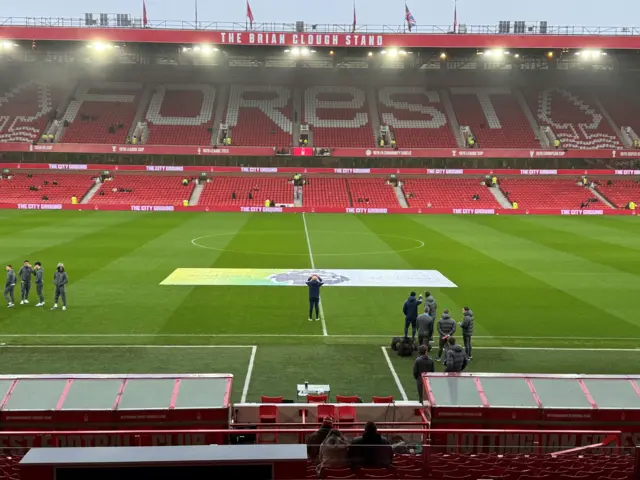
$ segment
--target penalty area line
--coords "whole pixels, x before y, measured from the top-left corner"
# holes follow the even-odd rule
[[[409,401],[405,390],[400,380],[388,354],[387,349],[389,347],[381,346],[382,352],[386,360],[387,364],[402,398],[403,401]]]
[[[312,269],[314,270],[316,269],[308,230],[305,213],[302,213],[303,222],[306,240]],[[320,298],[319,305],[319,310],[322,327],[323,332],[323,336],[328,336],[328,335],[323,308],[322,301]]]
[[[246,403],[246,400],[250,384],[252,374],[256,355],[258,346],[253,345],[251,353],[248,368],[245,380],[241,397],[241,403]]]
[[[137,344],[133,345],[127,344],[110,344],[106,345],[102,344],[91,344],[77,345],[71,344],[67,345],[63,344],[44,344],[40,345],[18,344],[13,344],[0,343],[0,348],[4,348],[27,349],[32,348],[36,349],[57,348],[88,348],[93,349],[97,348],[108,349],[137,348],[162,349],[195,349],[218,348],[257,348],[256,346],[250,345],[143,345]]]

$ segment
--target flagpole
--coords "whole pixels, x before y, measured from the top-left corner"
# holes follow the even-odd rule
[[[197,31],[198,27],[198,0],[194,0],[195,10],[195,28]]]
[[[403,33],[406,33],[407,24],[407,20],[406,18],[407,14],[406,13],[408,8],[407,5],[406,0],[405,2],[405,9],[404,16],[403,29]]]

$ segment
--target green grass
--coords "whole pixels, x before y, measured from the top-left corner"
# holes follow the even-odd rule
[[[0,340],[9,346],[0,350],[0,373],[211,372],[235,374],[234,400],[240,400],[253,344],[258,346],[247,399],[251,401],[263,394],[293,397],[296,382],[329,383],[334,394],[400,395],[381,349],[403,331],[402,303],[410,291],[405,288],[324,288],[322,299],[328,336],[323,336],[321,322],[307,322],[307,293],[305,288],[160,286],[160,282],[179,267],[254,268],[311,268],[302,215],[94,212],[29,212],[1,211],[0,216],[0,261],[18,266],[26,259],[44,263],[48,307],[52,302],[51,278],[56,262],[64,262],[70,276],[68,312],[52,312],[28,306],[0,310]],[[640,357],[636,349],[640,335],[640,224],[635,217],[388,216],[306,215],[315,267],[366,269],[437,269],[459,286],[454,289],[431,289],[441,310],[448,307],[456,317],[466,304],[476,313],[476,348],[470,371],[593,373],[630,373]],[[412,358],[390,358],[410,399],[417,398],[411,372]],[[231,345],[239,348],[188,348],[205,345]],[[190,240],[207,236],[199,241],[211,249],[194,246]],[[185,348],[156,348],[163,345],[181,345]]]

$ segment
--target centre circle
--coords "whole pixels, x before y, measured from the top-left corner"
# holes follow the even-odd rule
[[[380,251],[358,251],[347,253],[313,253],[313,257],[332,256],[380,255],[407,252],[417,250],[425,246],[423,241],[413,238],[390,234],[378,234],[366,232],[321,231],[318,235],[325,234],[329,234],[333,235],[332,241],[337,239],[344,244],[345,237],[354,236],[372,236],[385,238],[400,239],[411,243],[412,245],[407,248],[397,249],[392,249],[390,246],[388,250]],[[234,236],[239,232],[232,233],[225,233],[206,235],[195,238],[191,240],[191,244],[197,247],[215,251],[243,254],[262,255],[305,256],[310,256],[309,250],[302,253],[291,253],[275,251],[255,251],[240,249],[231,249],[208,245],[206,240]],[[299,235],[301,231],[269,231],[265,232],[252,232],[248,234],[262,237],[270,235],[280,235],[284,234]],[[246,231],[243,235],[247,235]],[[339,235],[342,237],[335,237]],[[347,243],[351,245],[354,243]]]

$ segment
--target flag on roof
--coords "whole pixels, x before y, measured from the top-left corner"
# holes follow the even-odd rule
[[[409,31],[411,31],[414,26],[416,26],[416,21],[414,17],[408,7],[406,3],[405,4],[405,20],[406,20]]]
[[[251,26],[252,27],[254,20],[254,18],[251,7],[248,1],[248,0],[247,1],[246,6],[247,8],[246,15],[248,19]]]

